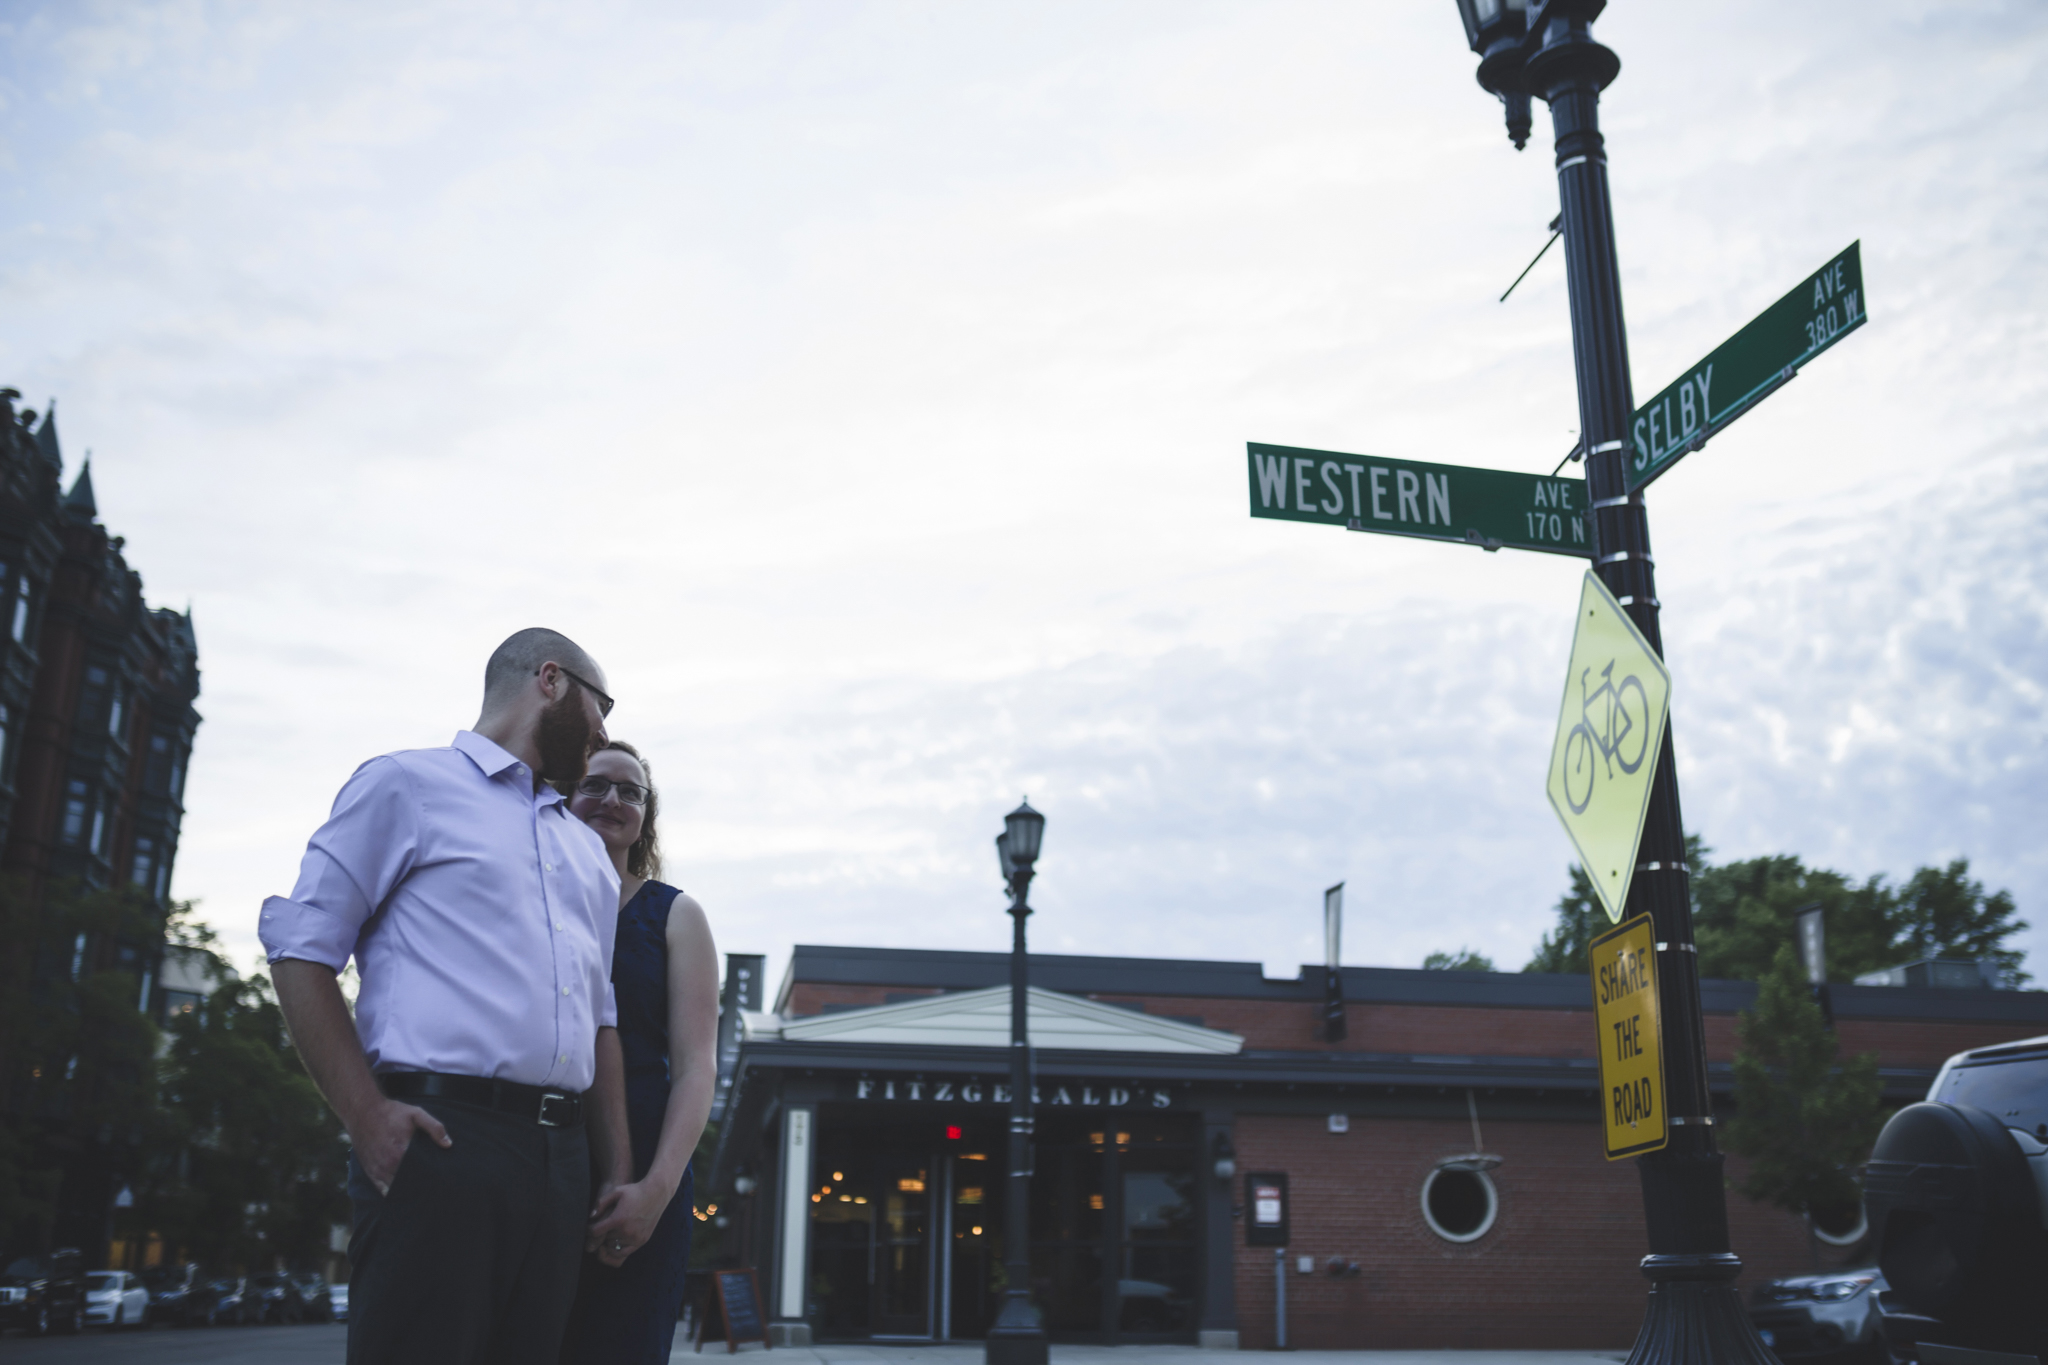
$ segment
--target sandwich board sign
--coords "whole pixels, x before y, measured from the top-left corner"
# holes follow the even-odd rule
[[[1668,712],[1670,682],[1663,662],[1595,572],[1584,576],[1570,663],[1550,760],[1547,793],[1611,922],[1620,921],[1632,878]]]
[[[1605,1151],[1610,1161],[1665,1148],[1669,1135],[1654,938],[1651,916],[1643,913],[1593,939],[1590,946],[1591,980],[1598,1038]]]

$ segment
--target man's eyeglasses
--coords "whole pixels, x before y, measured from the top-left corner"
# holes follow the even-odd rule
[[[593,684],[557,662],[556,667],[566,676],[589,692],[597,699],[600,709],[601,718],[607,718],[615,705],[614,699]],[[535,670],[535,676],[539,675],[539,670]]]
[[[578,794],[601,801],[607,794],[615,790],[621,803],[637,806],[644,806],[648,798],[648,789],[630,781],[615,781],[591,775],[579,780],[576,789]]]

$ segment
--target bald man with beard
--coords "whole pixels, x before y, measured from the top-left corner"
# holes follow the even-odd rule
[[[311,838],[293,894],[265,901],[258,926],[292,1038],[311,1076],[346,1127],[352,1144],[349,1185],[353,1216],[349,1365],[554,1362],[574,1294],[588,1224],[632,1177],[611,971],[620,882],[601,841],[557,793],[583,777],[590,755],[608,743],[603,724],[612,704],[603,670],[567,636],[537,627],[512,635],[489,658],[481,717],[445,748],[402,751],[369,760],[345,784],[327,821]],[[362,980],[352,1020],[336,976],[353,955]]]

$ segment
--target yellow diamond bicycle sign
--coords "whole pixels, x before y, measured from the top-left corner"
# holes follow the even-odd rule
[[[1548,794],[1612,923],[1620,921],[1632,876],[1668,712],[1669,675],[1662,661],[1596,574],[1585,576],[1564,696],[1549,765]]]

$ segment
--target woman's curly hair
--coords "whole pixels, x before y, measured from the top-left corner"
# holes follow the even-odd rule
[[[643,810],[643,822],[641,834],[627,852],[627,869],[631,875],[652,880],[660,877],[662,869],[657,830],[658,794],[653,782],[651,768],[646,758],[631,744],[622,740],[611,740],[605,747],[625,754],[639,763],[647,780],[647,797]]]

